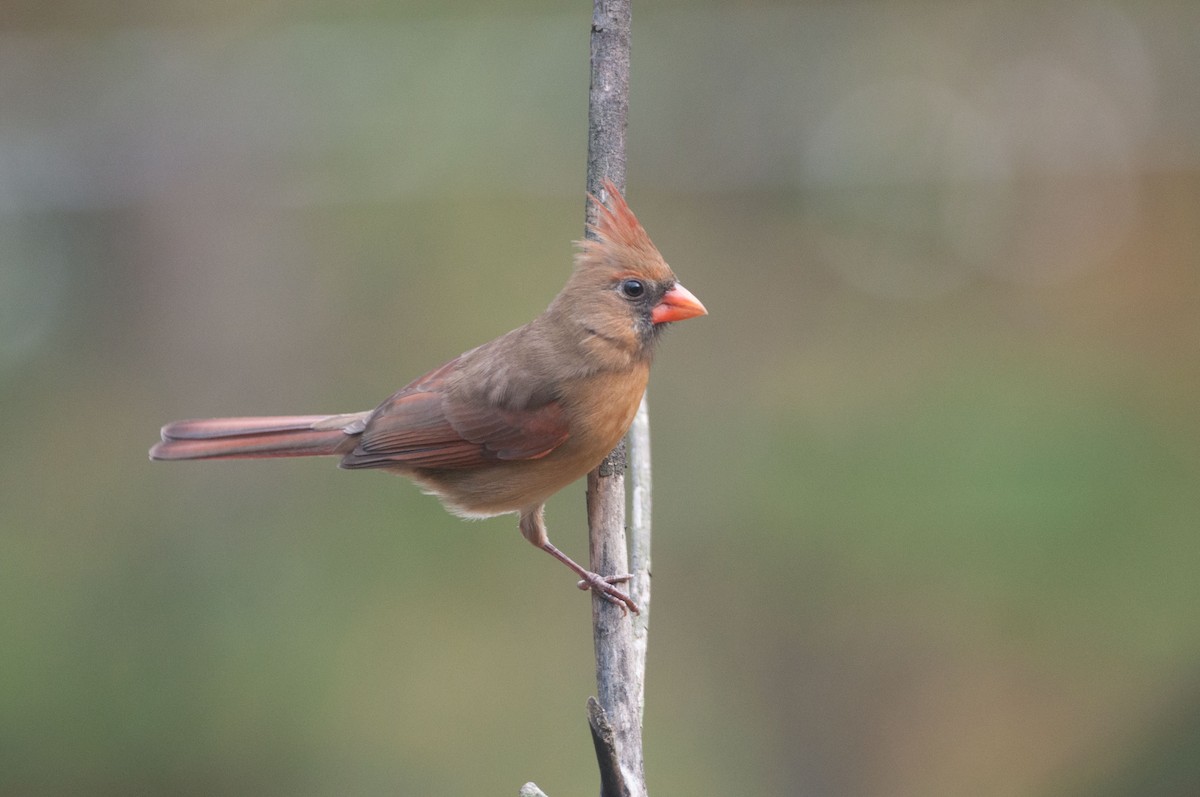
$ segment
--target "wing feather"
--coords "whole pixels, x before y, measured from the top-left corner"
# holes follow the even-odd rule
[[[355,449],[343,458],[341,466],[349,468],[393,467],[458,469],[480,467],[503,460],[535,459],[547,455],[569,437],[567,420],[560,404],[555,401],[520,409],[497,407],[482,399],[452,397],[447,389],[446,379],[453,371],[456,360],[416,380],[380,405],[370,417]]]

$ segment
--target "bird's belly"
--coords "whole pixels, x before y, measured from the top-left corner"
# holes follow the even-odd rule
[[[542,504],[552,495],[584,475],[599,462],[571,462],[530,460],[503,463],[487,467],[456,470],[437,470],[423,469],[405,474],[425,490],[437,496],[445,506],[456,514],[467,517],[485,517],[521,511]]]

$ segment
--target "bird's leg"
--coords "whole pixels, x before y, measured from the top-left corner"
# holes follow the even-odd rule
[[[521,513],[519,524],[523,535],[528,541],[545,551],[564,564],[580,577],[579,588],[583,590],[591,589],[608,602],[639,615],[641,611],[628,595],[612,585],[631,580],[632,574],[604,576],[589,571],[578,564],[555,546],[548,539],[543,518],[543,507],[539,506],[534,509]]]

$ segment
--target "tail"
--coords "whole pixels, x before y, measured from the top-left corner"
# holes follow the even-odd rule
[[[151,460],[171,460],[257,458],[333,455],[342,454],[354,448],[371,412],[339,415],[224,418],[172,422],[161,429],[162,440],[148,452]]]

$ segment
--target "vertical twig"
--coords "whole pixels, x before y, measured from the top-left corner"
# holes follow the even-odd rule
[[[625,531],[625,501],[626,441],[622,441],[587,478],[590,569],[599,574],[633,573],[629,594],[642,611],[634,617],[611,603],[593,595],[593,632],[597,679],[597,698],[589,698],[587,714],[600,770],[601,797],[646,797],[642,743],[645,662],[650,600],[650,480],[648,416],[644,397],[628,437],[633,486],[632,563]],[[587,175],[587,193],[607,200],[600,182],[606,178],[624,193],[626,173],[625,133],[627,125],[630,60],[631,0],[593,0]],[[586,212],[588,225],[596,222],[595,209],[589,201]],[[540,794],[534,784],[526,784],[522,794]]]
[[[636,635],[632,620],[619,607],[593,596],[593,629],[598,691],[596,704],[588,710],[600,767],[603,797],[642,797],[646,794],[642,745],[642,710],[644,694],[645,624]],[[627,125],[630,60],[631,0],[593,0],[587,186],[591,194],[602,197],[601,180],[607,177],[624,193],[626,170],[625,137]],[[587,478],[587,494],[591,570],[604,574],[631,572],[625,532],[625,483],[626,451],[624,441]],[[649,607],[649,571],[635,571],[630,588],[645,617]],[[648,539],[636,546],[635,566],[648,568]],[[595,222],[595,208],[588,207],[588,223]]]
[[[627,126],[630,59],[631,0],[593,0],[593,13],[590,44],[591,48],[590,70],[587,189],[594,196],[601,196],[601,180],[606,177],[624,193],[626,177],[626,159],[625,136]],[[593,222],[595,210],[588,204],[588,222]]]
[[[644,719],[644,693],[651,596],[651,525],[652,491],[649,417],[647,399],[644,395],[628,435],[630,480],[632,488],[630,533],[630,564],[633,577],[630,587],[631,597],[641,610],[640,614],[632,618],[635,668],[639,675],[637,701],[639,723]]]

